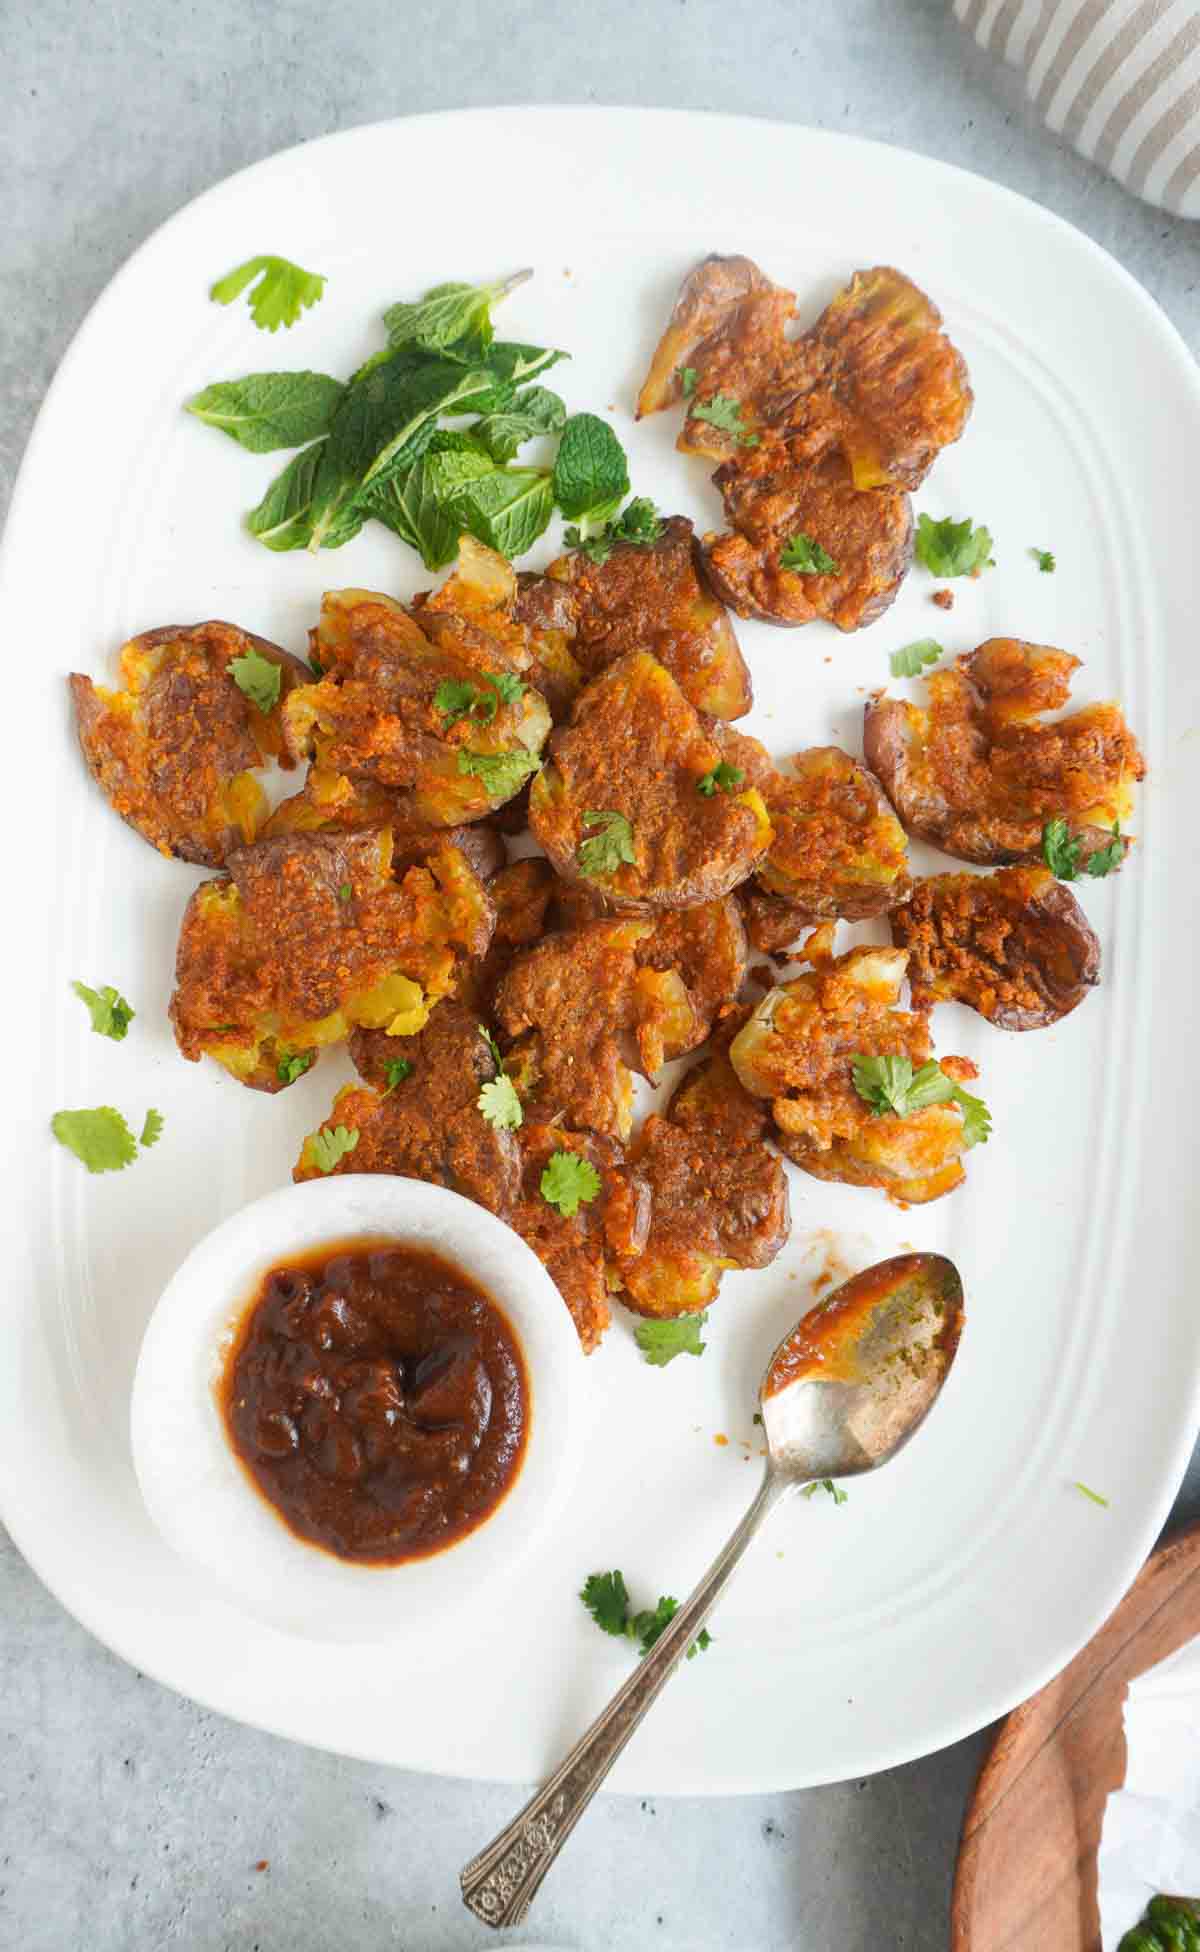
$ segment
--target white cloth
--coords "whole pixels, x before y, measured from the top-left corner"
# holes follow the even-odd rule
[[[1182,216],[1200,217],[1200,0],[953,0],[953,11],[980,43],[1023,70],[1028,97],[1051,129],[1145,200]]]
[[[1114,1952],[1123,1933],[1139,1920],[1149,1898],[1159,1892],[1200,1897],[1200,1642],[1198,1638],[1130,1684],[1124,1717],[1127,1753],[1125,1785],[1107,1799],[1098,1858],[1099,1903],[1103,1952]]]

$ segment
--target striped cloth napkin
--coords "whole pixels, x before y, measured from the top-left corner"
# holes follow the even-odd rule
[[[1200,217],[1200,0],[953,0],[953,11],[979,42],[1024,71],[1027,95],[1048,126],[1142,198],[1179,215]]]

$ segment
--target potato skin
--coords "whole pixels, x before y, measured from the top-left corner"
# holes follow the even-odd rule
[[[893,941],[909,951],[908,973],[914,1008],[925,1009],[942,1000],[963,1002],[1002,1030],[1023,1031],[1053,1025],[1074,1010],[1100,979],[1101,946],[1075,896],[1042,866],[1016,866],[981,875],[942,875],[917,881],[910,902],[890,917]]]
[[[636,1259],[645,1243],[649,1224],[649,1192],[639,1173],[625,1163],[624,1149],[613,1140],[552,1125],[524,1124],[517,1135],[522,1161],[521,1195],[509,1216],[510,1223],[542,1261],[563,1296],[586,1354],[593,1353],[610,1323],[609,1270],[613,1258]],[[601,1179],[600,1195],[567,1218],[545,1200],[540,1189],[541,1176],[554,1153],[567,1150],[590,1161]]]
[[[611,907],[633,913],[692,906],[724,896],[756,867],[770,840],[770,828],[756,789],[704,796],[697,784],[724,756],[712,721],[702,719],[661,664],[646,653],[632,652],[617,661],[581,693],[568,724],[551,734],[546,764],[530,790],[530,825],[559,875],[602,895]],[[589,835],[583,816],[597,811],[617,812],[629,822],[637,861],[608,873],[585,875],[579,859],[580,845]]]
[[[1061,817],[1081,844],[1081,861],[1112,841],[1112,822],[1125,821],[1133,807],[1132,785],[1144,777],[1145,764],[1136,740],[1116,703],[1093,704],[1048,723],[1039,715],[1065,706],[1079,660],[1063,651],[1014,639],[990,639],[949,667],[928,675],[928,710],[880,694],[865,707],[864,754],[908,831],[959,858],[987,867],[1040,861],[1043,826]]]
[[[459,849],[481,880],[488,880],[504,865],[506,858],[503,842],[493,823],[487,819],[452,828],[435,828],[415,819],[403,794],[363,781],[355,781],[311,766],[301,791],[279,803],[263,827],[261,839],[294,833],[351,833],[387,827],[393,836],[393,867],[406,866],[427,858],[446,845]]]
[[[281,699],[310,676],[305,666],[277,645],[219,619],[188,626],[162,626],[130,639],[120,650],[121,690],[110,690],[75,672],[68,678],[79,742],[87,767],[114,809],[159,852],[205,866],[222,867],[231,851],[254,839],[267,812],[267,801],[253,774],[272,758],[289,767],[293,762],[283,749],[279,704],[265,715],[238,688],[227,667],[253,650],[281,668]]]

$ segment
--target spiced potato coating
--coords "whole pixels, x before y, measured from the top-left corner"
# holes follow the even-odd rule
[[[267,799],[254,773],[272,759],[289,768],[295,761],[283,749],[279,705],[265,713],[244,694],[229,671],[233,661],[255,653],[280,669],[280,698],[308,676],[305,666],[278,647],[227,622],[215,620],[189,626],[166,626],[129,639],[119,654],[121,689],[109,689],[76,672],[69,677],[79,743],[88,769],[116,812],[160,852],[206,866],[222,866],[232,850],[253,841],[267,813]]]
[[[325,593],[313,651],[324,675],[292,693],[283,711],[287,746],[294,757],[313,756],[322,771],[402,792],[410,818],[438,827],[452,827],[483,817],[512,798],[532,771],[551,721],[542,695],[514,675],[502,641],[488,639],[483,650],[457,626],[446,643],[434,643],[412,615],[391,597],[352,589]],[[432,613],[429,605],[419,614],[428,622]]]
[[[1074,1009],[1100,980],[1101,946],[1076,898],[1045,867],[1028,864],[979,875],[948,874],[917,880],[908,904],[894,911],[890,919],[893,941],[909,952],[908,974],[913,1007],[922,1011],[941,1001],[961,1001],[1004,1030],[1022,1031],[1054,1024]]]
[[[550,930],[550,917],[560,883],[544,857],[530,855],[501,868],[488,881],[488,892],[495,914],[495,924],[486,955],[474,964],[466,976],[464,991],[487,1017],[494,1016],[497,989],[519,952],[536,944]]]
[[[594,562],[584,550],[571,551],[550,564],[543,581],[555,587],[556,600],[539,598],[530,587],[522,599],[530,616],[538,614],[561,631],[583,682],[590,681],[631,650],[649,651],[669,671],[696,710],[724,719],[737,719],[750,710],[753,700],[751,679],[727,613],[702,579],[700,554],[689,519],[675,515],[663,521],[658,539],[650,546],[618,541],[604,562]]]
[[[527,1119],[536,1124],[560,1119],[569,1127],[625,1140],[632,1126],[633,1081],[623,1056],[620,1034],[630,1018],[637,944],[652,931],[649,921],[624,919],[592,922],[578,929],[553,932],[516,958],[500,982],[495,995],[494,1013],[504,1035],[507,1069],[520,1096]]]
[[[481,880],[489,880],[504,864],[506,857],[503,842],[492,821],[482,820],[452,828],[436,828],[414,818],[404,795],[364,780],[354,780],[310,766],[302,790],[277,804],[261,831],[264,839],[292,833],[330,832],[347,833],[388,826],[393,836],[393,866],[410,865],[449,845],[459,849]]]
[[[559,1289],[570,1312],[586,1354],[595,1349],[612,1319],[609,1298],[611,1268],[617,1262],[636,1262],[648,1235],[650,1207],[649,1191],[639,1173],[625,1164],[623,1149],[612,1140],[551,1125],[525,1123],[517,1134],[523,1169],[519,1199],[508,1216],[509,1222],[538,1256]],[[555,1154],[565,1150],[591,1162],[600,1178],[600,1194],[591,1202],[581,1202],[574,1215],[567,1217],[545,1199],[541,1191],[541,1176]]]
[[[793,1162],[816,1177],[882,1188],[896,1201],[919,1203],[941,1196],[964,1180],[961,1156],[966,1147],[962,1112],[956,1103],[931,1105],[902,1117],[876,1114],[854,1086],[853,1057],[882,1055],[908,1057],[915,1072],[934,1055],[926,1015],[895,1008],[909,960],[905,949],[864,947],[833,956],[833,924],[819,929],[804,947],[811,969],[764,996],[730,1046],[730,1061],[740,1082],[754,1095],[769,1101],[777,1145]],[[942,1070],[960,1081],[976,1075],[968,1059],[945,1058]]]
[[[1015,639],[995,638],[928,677],[928,708],[880,695],[867,703],[863,744],[867,763],[878,776],[908,831],[962,859],[985,866],[1039,861],[1044,824],[1060,817],[1080,844],[1080,865],[1113,841],[1113,825],[1132,813],[1134,784],[1145,776],[1145,761],[1117,703],[1096,703],[1046,723],[1040,715],[1065,707],[1079,659],[1064,651]]]
[[[384,1029],[355,1029],[350,1040],[351,1056],[366,1084],[345,1086],[338,1094],[321,1132],[340,1126],[358,1133],[357,1145],[334,1165],[332,1172],[389,1173],[443,1185],[504,1217],[518,1197],[522,1162],[514,1133],[487,1121],[477,1105],[481,1087],[499,1074],[477,1014],[449,996],[438,1003],[424,1028],[412,1036],[392,1036]],[[323,1176],[309,1135],[292,1175],[296,1181]],[[399,1058],[411,1065],[408,1074],[391,1086],[389,1069]]]
[[[451,846],[395,876],[390,829],[358,833],[294,835],[268,840],[230,855],[228,877],[202,883],[193,893],[181,923],[171,1015],[179,1048],[191,1061],[209,1053],[241,1082],[273,1092],[291,1081],[286,1060],[345,1039],[355,1026],[386,1029],[397,1036],[421,1030],[437,1000],[456,988],[465,959],[485,953],[494,918],[485,890],[464,857]]]
[[[738,893],[751,943],[766,954],[790,947],[804,926],[831,919],[863,920],[888,911],[907,898],[912,885],[908,872],[906,836],[877,781],[859,762],[837,747],[817,747],[795,755],[792,774],[776,773],[762,788],[772,828],[773,839],[764,863]]]
[[[699,784],[721,762],[722,750],[713,731],[716,721],[702,719],[663,666],[645,652],[631,652],[617,661],[581,693],[568,724],[552,733],[546,762],[530,792],[530,826],[559,874],[568,881],[582,881],[616,907],[635,912],[692,906],[724,896],[751,872],[767,848],[771,832],[758,790],[704,793]],[[598,850],[582,844],[602,837],[613,814],[628,824],[628,842],[635,859],[589,871]]]
[[[787,1179],[780,1159],[766,1143],[767,1109],[745,1091],[720,1047],[685,1077],[665,1116],[651,1115],[641,1129],[630,1159],[651,1188],[651,1220],[648,1238],[636,1259],[617,1259],[626,1303],[636,1314],[671,1316],[705,1309],[717,1296],[723,1271],[733,1268],[760,1268],[769,1265],[787,1239],[790,1223]]]

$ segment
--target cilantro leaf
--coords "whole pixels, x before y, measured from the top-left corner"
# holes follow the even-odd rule
[[[760,439],[759,434],[747,430],[743,421],[740,402],[734,397],[718,392],[708,400],[692,404],[689,409],[690,417],[712,425],[719,430],[736,437],[739,444],[745,447],[758,446]]]
[[[1036,562],[1041,573],[1053,573],[1056,569],[1056,558],[1053,552],[1035,547],[1031,547],[1029,553]]]
[[[699,1652],[705,1651],[713,1642],[713,1638],[706,1627],[701,1629],[695,1641],[689,1646],[685,1658],[690,1661]]]
[[[479,724],[490,723],[496,715],[499,703],[498,691],[480,686],[470,681],[448,679],[439,683],[434,698],[435,708],[446,721],[444,729],[447,730],[461,719],[469,717]]]
[[[984,1103],[946,1075],[937,1061],[929,1060],[915,1072],[907,1055],[857,1055],[851,1059],[853,1082],[858,1093],[870,1107],[875,1117],[892,1113],[901,1119],[934,1104],[956,1102],[962,1112],[965,1150],[988,1140],[992,1121]]]
[[[1120,823],[1116,820],[1111,830],[1113,838],[1107,845],[1094,851],[1086,861],[1085,872],[1090,876],[1096,878],[1104,878],[1111,872],[1119,868],[1124,858],[1126,848],[1120,832]]]
[[[481,1036],[488,1047],[498,1073],[504,1073],[504,1060],[499,1046],[492,1032],[485,1026],[481,1024],[479,1027]]]
[[[143,1148],[150,1148],[158,1141],[164,1128],[164,1118],[160,1111],[151,1107],[146,1114],[138,1144]]]
[[[975,527],[969,517],[957,523],[951,517],[936,521],[925,513],[918,517],[915,551],[918,560],[936,576],[947,579],[976,574],[984,568],[995,566],[991,556],[992,539],[986,527]]]
[[[51,1119],[51,1129],[58,1142],[76,1155],[91,1173],[121,1170],[135,1159],[138,1146],[123,1116],[112,1107],[103,1106],[99,1108],[58,1111]]]
[[[337,889],[337,895],[340,902],[345,903],[349,903],[353,897],[353,887],[351,882],[347,881],[340,884]]]
[[[564,541],[569,548],[577,549],[597,565],[603,565],[609,558],[618,542],[645,548],[652,547],[661,537],[664,526],[653,500],[647,497],[636,497],[629,502],[618,517],[608,522],[595,535],[585,536],[576,525],[564,530]]]
[[[269,714],[278,702],[281,688],[282,672],[279,664],[265,656],[252,646],[248,652],[230,661],[228,671],[236,685],[255,707],[264,714]]]
[[[741,786],[745,778],[744,770],[723,761],[697,780],[697,790],[701,795],[711,798],[718,790],[726,794],[731,793]]]
[[[696,389],[698,377],[697,369],[690,366],[684,366],[677,369],[678,376],[683,396],[686,399],[690,398]]]
[[[577,860],[581,871],[586,877],[615,873],[622,864],[636,865],[636,853],[633,842],[633,830],[627,818],[617,811],[584,811],[581,824],[585,828],[599,828],[599,832],[582,840],[577,850]]]
[[[540,1177],[539,1188],[543,1199],[567,1218],[575,1217],[581,1203],[589,1203],[597,1197],[601,1186],[599,1174],[591,1162],[571,1151],[559,1150],[552,1154]]]
[[[460,747],[457,758],[457,769],[461,775],[478,777],[489,797],[500,800],[510,799],[529,777],[540,770],[541,762],[538,755],[523,748],[491,754],[479,753]]]
[[[789,540],[780,554],[779,563],[781,568],[803,574],[837,574],[838,565],[822,546],[804,532],[799,530]]]
[[[104,985],[97,992],[76,979],[71,986],[74,992],[88,1007],[92,1031],[115,1041],[123,1040],[136,1013],[114,986]]]
[[[262,453],[301,446],[328,433],[332,418],[345,390],[343,384],[330,376],[310,371],[249,374],[237,380],[213,383],[185,402],[185,410],[210,425],[225,432],[249,452]]]
[[[475,359],[492,343],[493,331],[490,314],[492,305],[532,277],[532,270],[524,270],[494,284],[475,286],[461,282],[447,282],[430,289],[420,301],[395,303],[383,314],[391,349],[415,344],[438,352],[461,348],[468,357]]]
[[[892,653],[889,660],[890,673],[896,677],[914,677],[919,675],[925,667],[934,663],[943,655],[943,646],[931,637],[914,641]]]
[[[559,445],[553,476],[553,498],[565,515],[576,518],[611,514],[629,492],[628,466],[622,445],[606,422],[591,413],[578,413],[567,420]]]
[[[281,1084],[288,1085],[292,1084],[312,1066],[314,1059],[314,1052],[300,1052],[296,1053],[282,1053],[277,1064],[277,1078]]]
[[[488,683],[493,686],[499,697],[501,704],[508,705],[518,702],[528,688],[527,684],[508,672],[485,671],[484,676]]]
[[[626,1630],[630,1637],[639,1640],[639,1653],[643,1656],[648,1653],[678,1610],[678,1600],[669,1595],[661,1595],[654,1610],[641,1610],[630,1618]]]
[[[1110,1502],[1108,1498],[1097,1492],[1081,1481],[1072,1481],[1074,1488],[1091,1501],[1099,1506],[1107,1509]]]
[[[700,1313],[660,1319],[646,1318],[638,1322],[634,1331],[635,1340],[646,1361],[653,1366],[667,1366],[676,1356],[685,1353],[700,1357],[707,1345],[699,1336],[707,1321],[707,1310]]]
[[[223,305],[229,305],[250,285],[249,302],[255,326],[273,333],[280,325],[290,328],[299,318],[303,310],[316,304],[322,296],[326,281],[323,275],[308,272],[286,258],[262,254],[248,260],[212,285],[209,298]]]
[[[388,1061],[385,1068],[386,1086],[382,1096],[388,1096],[413,1073],[413,1064],[408,1060],[402,1057]]]
[[[561,432],[566,422],[566,407],[558,395],[543,387],[533,386],[516,395],[509,408],[491,413],[477,421],[470,432],[497,464],[510,463],[523,443],[537,436]]]
[[[518,1129],[523,1122],[523,1108],[511,1078],[502,1071],[497,1077],[482,1086],[476,1101],[477,1107],[489,1124],[498,1129]]]
[[[540,469],[497,468],[463,484],[447,503],[447,511],[460,530],[467,530],[484,544],[511,560],[525,553],[547,528],[553,515],[554,495],[550,474]]]
[[[835,1505],[844,1504],[848,1499],[848,1494],[843,1490],[830,1478],[823,1478],[812,1482],[803,1488],[802,1495],[807,1498],[811,1498],[818,1490],[823,1489],[833,1498]]]
[[[1074,881],[1079,875],[1079,858],[1082,848],[1082,839],[1071,835],[1067,821],[1060,817],[1044,823],[1042,834],[1042,850],[1045,864],[1059,880]]]
[[[359,1142],[359,1131],[355,1128],[348,1129],[340,1124],[335,1127],[320,1130],[309,1137],[306,1148],[312,1161],[324,1175],[330,1173],[339,1162],[356,1148]]]
[[[629,1597],[620,1569],[609,1572],[594,1574],[588,1577],[579,1595],[601,1631],[624,1638],[629,1606]]]

